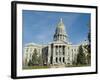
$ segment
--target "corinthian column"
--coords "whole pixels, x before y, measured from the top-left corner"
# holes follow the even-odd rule
[[[55,64],[55,46],[53,46],[53,64]]]

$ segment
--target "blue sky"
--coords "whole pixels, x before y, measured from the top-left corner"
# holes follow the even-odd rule
[[[34,42],[32,43],[42,44],[46,44],[53,41],[53,37],[55,30],[57,26],[57,24],[60,20],[60,18],[62,18],[65,26],[66,32],[68,35],[69,41],[73,44],[78,44],[84,40],[88,39],[87,38],[88,28],[87,23],[88,25],[91,15],[88,13],[79,13],[63,12],[53,12],[39,11],[27,10],[23,10],[22,16],[23,20],[23,44],[29,43]]]

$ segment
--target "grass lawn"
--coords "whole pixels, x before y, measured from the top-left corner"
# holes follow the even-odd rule
[[[25,70],[32,69],[43,69],[52,68],[52,66],[24,66],[23,69],[27,69]],[[75,65],[66,65],[62,67],[81,67],[90,66],[92,65],[83,65],[79,64],[77,65],[73,64]],[[58,69],[59,67],[58,65],[58,67],[56,66]]]
[[[83,64],[85,65],[80,64],[76,65],[75,64],[73,65],[68,65],[70,66],[66,65],[66,67],[81,67],[90,66],[92,65],[87,65]]]
[[[23,69],[45,69],[50,67],[48,66],[25,66],[27,67],[23,67]]]

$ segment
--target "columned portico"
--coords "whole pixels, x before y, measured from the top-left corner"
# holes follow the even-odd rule
[[[55,45],[53,45],[53,64],[57,63],[55,61],[55,54],[56,56],[55,51]]]
[[[53,64],[65,64],[65,45],[58,44],[54,44],[53,47],[53,62],[52,60]]]
[[[64,46],[68,43],[67,38],[68,37],[65,31],[64,23],[63,22],[61,17],[60,21],[57,26],[56,29],[54,36],[54,42],[56,43],[53,43],[53,64],[65,64],[66,62],[66,57],[68,57],[64,55],[66,55],[66,50],[65,52],[66,46]]]

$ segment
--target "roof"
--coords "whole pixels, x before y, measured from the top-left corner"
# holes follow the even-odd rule
[[[61,17],[59,24],[58,22],[57,28],[63,29],[64,31],[64,24],[62,20],[62,19]]]
[[[25,46],[41,46],[41,45],[34,43],[29,43],[25,44]]]

